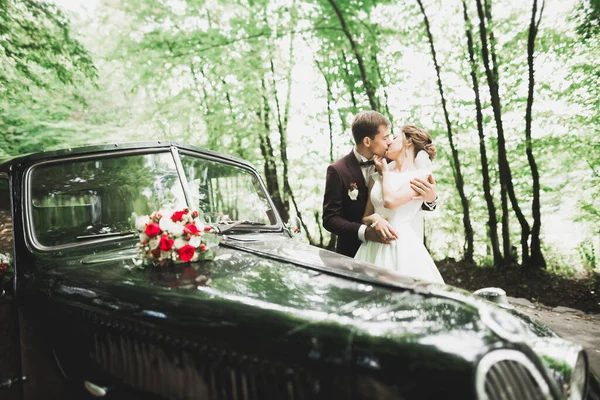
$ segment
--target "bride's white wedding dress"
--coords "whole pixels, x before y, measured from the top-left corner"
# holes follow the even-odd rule
[[[385,244],[371,241],[362,244],[356,254],[355,259],[368,262],[380,267],[392,269],[400,274],[427,281],[440,283],[444,282],[435,264],[423,243],[423,238],[418,236],[412,225],[415,217],[421,208],[422,200],[413,200],[392,210],[383,207],[383,195],[381,178],[376,173],[374,177],[375,181],[371,193],[370,198],[374,208],[374,212],[389,220],[390,224],[397,232],[399,238],[389,244]],[[430,171],[421,169],[405,172],[389,172],[389,178],[393,180],[393,186],[397,188],[403,185],[408,185],[410,180],[417,176],[426,180]]]

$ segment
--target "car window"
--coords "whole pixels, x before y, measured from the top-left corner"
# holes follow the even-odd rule
[[[9,183],[7,179],[0,178],[0,253],[9,257],[12,258],[13,248],[13,230]]]
[[[145,215],[165,209],[181,209],[187,206],[171,152],[139,155],[131,155],[90,160],[73,160],[56,164],[45,164],[35,167],[31,172],[29,182],[30,216],[34,237],[42,246],[53,246],[69,244],[131,231],[136,216]]]
[[[181,160],[190,189],[191,201],[196,206],[206,222],[233,221],[240,221],[268,225],[276,225],[277,221],[267,196],[256,175],[249,170],[233,165],[217,162],[188,155],[182,153]]]

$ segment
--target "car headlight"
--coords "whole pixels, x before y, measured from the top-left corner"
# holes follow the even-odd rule
[[[587,357],[585,352],[581,346],[575,343],[556,337],[557,338],[540,338],[529,342],[534,352],[540,356],[557,384],[562,390],[564,396],[570,400],[579,400],[583,398],[587,389],[588,367]]]
[[[569,400],[579,400],[583,399],[585,392],[587,380],[587,362],[583,352],[579,352],[576,362],[571,374],[568,392],[568,396]]]

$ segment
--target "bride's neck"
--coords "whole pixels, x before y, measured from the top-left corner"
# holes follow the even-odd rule
[[[414,161],[415,156],[414,155],[414,150],[410,149],[406,151],[406,153],[404,159],[401,164],[400,171],[406,171],[416,169]]]

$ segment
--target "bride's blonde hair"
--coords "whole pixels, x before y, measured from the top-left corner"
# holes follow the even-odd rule
[[[414,147],[414,152],[415,156],[422,150],[428,153],[430,160],[433,160],[437,154],[437,151],[434,144],[432,142],[432,136],[428,132],[421,128],[417,127],[413,125],[404,125],[401,130],[405,137],[407,141],[409,140],[413,143]]]

